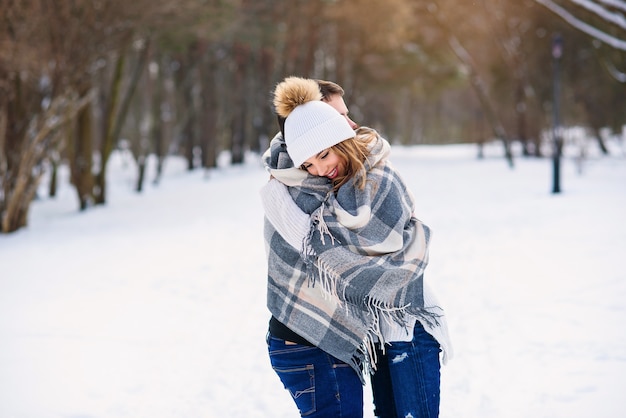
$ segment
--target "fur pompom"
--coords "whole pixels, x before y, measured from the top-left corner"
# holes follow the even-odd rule
[[[291,76],[287,78],[275,87],[273,103],[277,114],[282,117],[285,118],[299,105],[312,101],[318,101],[322,100],[322,95],[320,91],[318,83],[314,80]]]

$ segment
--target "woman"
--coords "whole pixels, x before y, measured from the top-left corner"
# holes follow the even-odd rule
[[[264,160],[273,178],[262,191],[266,215],[266,239],[269,257],[268,282],[268,307],[273,315],[268,340],[272,365],[298,405],[302,416],[362,416],[362,391],[363,374],[379,369],[371,378],[378,416],[437,416],[439,399],[439,342],[432,337],[435,333],[447,345],[447,335],[441,309],[431,302],[431,293],[423,289],[423,271],[427,263],[429,229],[413,216],[413,201],[403,182],[387,162],[390,145],[371,129],[360,127],[355,135],[345,118],[321,101],[315,81],[292,77],[277,85],[274,102],[278,115],[285,117],[285,144],[271,147]],[[332,370],[341,370],[343,374],[335,389],[310,383],[329,358]],[[336,412],[323,415],[309,400],[329,399]],[[301,377],[294,377],[294,370],[306,370]],[[341,415],[346,408],[354,415]]]

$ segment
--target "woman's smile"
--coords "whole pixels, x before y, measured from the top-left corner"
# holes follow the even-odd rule
[[[317,154],[311,157],[302,164],[301,168],[309,172],[309,174],[322,177],[326,177],[332,180],[344,174],[344,163],[336,152],[332,148],[328,148]]]

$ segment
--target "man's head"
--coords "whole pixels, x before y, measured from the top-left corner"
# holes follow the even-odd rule
[[[337,110],[347,121],[350,126],[353,130],[359,127],[348,115],[349,111],[343,97],[345,93],[343,88],[338,84],[331,81],[316,79],[313,81],[317,82],[322,98],[321,100],[327,103]],[[282,116],[278,115],[277,118],[279,124],[280,130],[284,138],[284,126],[285,120]]]
[[[320,89],[322,96],[322,100],[329,104],[338,111],[341,115],[345,117],[352,129],[358,128],[358,125],[348,117],[349,111],[343,99],[344,91],[340,85],[330,81],[317,79],[316,81]]]

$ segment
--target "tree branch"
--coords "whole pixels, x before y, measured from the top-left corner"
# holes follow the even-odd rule
[[[577,18],[565,9],[555,3],[551,0],[534,0],[543,5],[562,18],[568,23],[577,29],[618,50],[626,51],[626,41],[610,35],[600,30]]]

